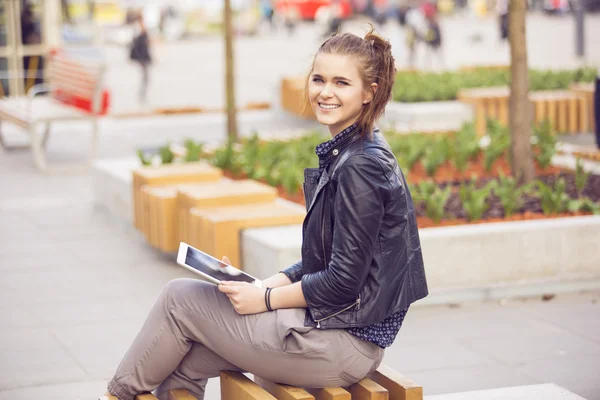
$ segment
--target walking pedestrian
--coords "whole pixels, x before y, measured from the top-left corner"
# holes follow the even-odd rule
[[[145,103],[147,99],[147,93],[149,81],[149,68],[152,62],[152,58],[150,52],[150,45],[149,36],[145,26],[142,13],[140,11],[135,20],[137,31],[132,41],[130,51],[130,59],[140,65],[142,76],[139,92],[139,99],[140,103]]]

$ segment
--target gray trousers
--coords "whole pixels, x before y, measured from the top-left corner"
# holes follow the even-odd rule
[[[283,309],[252,315],[241,315],[236,312],[225,294],[218,291],[218,286],[195,279],[178,279],[168,283],[159,296],[140,331],[125,355],[108,386],[109,391],[120,400],[133,400],[136,394],[155,390],[155,395],[162,400],[166,400],[168,391],[174,389],[187,389],[200,400],[204,398],[205,386],[209,378],[218,376],[221,370],[249,372],[275,382],[306,387],[323,387],[348,386],[358,381],[380,365],[385,350],[376,345],[358,338],[341,329],[323,330],[304,326],[305,308]]]

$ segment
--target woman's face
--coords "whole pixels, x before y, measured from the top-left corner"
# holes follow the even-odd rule
[[[357,60],[350,56],[321,53],[316,56],[312,72],[309,78],[308,93],[311,106],[319,122],[324,125],[328,126],[332,137],[336,135],[357,120],[361,112],[364,103],[371,101],[373,95],[365,90],[359,73]]]

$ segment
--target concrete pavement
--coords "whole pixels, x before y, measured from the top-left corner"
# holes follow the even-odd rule
[[[90,175],[42,176],[34,169],[29,152],[0,152],[0,312],[3,316],[0,325],[0,400],[31,400],[41,398],[48,400],[90,400],[99,395],[140,326],[162,286],[171,279],[192,275],[149,247],[139,233],[94,206]],[[555,383],[587,399],[600,399],[600,318],[600,292],[556,296],[548,302],[537,299],[412,308],[394,345],[387,350],[384,362],[422,384],[427,395],[534,384]],[[100,158],[129,156],[139,147],[154,145],[188,136],[216,143],[225,139],[222,117],[182,116],[123,121],[108,119],[102,123]],[[58,124],[49,144],[50,160],[55,162],[75,158],[74,151],[85,143],[81,124]],[[302,127],[297,120],[285,120],[276,113],[248,113],[241,117],[243,131],[285,126],[293,128]],[[206,400],[218,399],[218,383],[211,382]],[[17,141],[21,136],[15,131],[10,136]]]

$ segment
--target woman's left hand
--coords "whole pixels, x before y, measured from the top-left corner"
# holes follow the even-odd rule
[[[265,289],[259,288],[251,284],[246,282],[226,281],[222,281],[218,288],[219,290],[227,295],[234,308],[238,313],[243,315],[261,313],[267,311],[264,296],[265,298]]]

